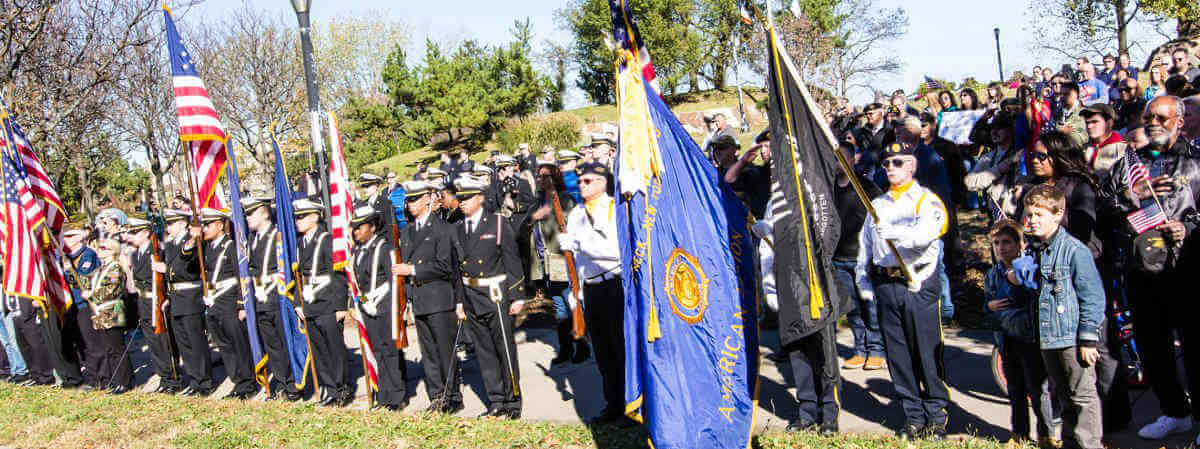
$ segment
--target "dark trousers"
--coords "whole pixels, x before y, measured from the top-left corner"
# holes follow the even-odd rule
[[[375,393],[375,402],[382,405],[399,405],[407,399],[407,395],[405,375],[406,370],[404,352],[396,347],[396,341],[392,336],[391,328],[390,299],[381,301],[378,309],[380,313],[374,317],[362,312],[361,314],[377,365],[377,373],[379,382],[378,389]]]
[[[317,373],[317,380],[325,395],[336,395],[349,394],[351,390],[347,374],[348,353],[343,336],[343,326],[336,318],[334,312],[322,315],[306,317],[306,327],[311,345],[312,355]]]
[[[254,375],[254,367],[249,345],[248,334],[244,321],[238,319],[237,311],[215,311],[211,307],[207,313],[208,332],[218,348],[229,379],[234,383],[233,393],[251,393],[257,391],[258,387]]]
[[[439,400],[444,396],[447,402],[462,403],[462,398],[460,387],[461,381],[460,370],[454,368],[457,361],[455,353],[454,342],[460,329],[453,310],[416,316],[416,328],[420,346],[427,393],[431,402]],[[447,384],[451,371],[454,375]]]
[[[833,261],[835,277],[842,293],[851,296],[850,304],[856,306],[845,315],[853,335],[855,354],[864,357],[884,357],[884,351],[878,316],[876,301],[863,300],[860,296],[855,281],[855,261]]]
[[[98,338],[89,345],[89,350],[99,353],[99,359],[96,372],[92,376],[92,382],[100,388],[110,388],[119,386],[132,387],[132,370],[130,358],[131,354],[125,339],[125,329],[119,327],[109,329],[93,331]]]
[[[922,283],[918,292],[911,292],[903,279],[873,279],[889,372],[908,424],[919,426],[946,424],[949,392],[945,382],[944,360],[943,356],[944,346],[941,333],[940,308],[941,287],[937,276],[933,275]]]
[[[100,332],[94,328],[90,307],[85,304],[77,304],[76,322],[81,338],[81,352],[80,359],[82,371],[87,383],[93,386],[102,387],[109,379],[99,373],[101,362],[105,354],[101,339]]]
[[[1191,322],[1195,317],[1195,307],[1191,305],[1191,300],[1180,296],[1179,288],[1183,285],[1170,270],[1158,275],[1132,272],[1127,276],[1136,342],[1147,380],[1159,401],[1163,415],[1178,418],[1189,416],[1200,418],[1200,397],[1189,401],[1176,367],[1175,330],[1185,344],[1200,344],[1200,327]],[[1200,351],[1184,351],[1184,363],[1188,379],[1187,392],[1200,395]]]
[[[28,316],[22,316],[15,319],[14,324],[17,329],[17,341],[26,360],[31,378],[41,384],[51,384],[55,382],[54,374],[57,372],[64,385],[77,385],[83,382],[76,354],[73,349],[69,352],[65,351],[61,328],[56,317],[51,313],[48,319],[41,318],[42,311],[35,311]],[[74,326],[75,315],[67,315],[70,324]]]
[[[1053,423],[1053,405],[1043,403],[1043,389],[1047,376],[1039,345],[1033,342],[1027,342],[1005,336],[1001,347],[1002,367],[1004,375],[1007,380],[1007,391],[1011,406],[1011,425],[1012,433],[1026,437],[1031,437],[1029,408],[1032,406],[1036,420],[1038,437],[1053,437],[1051,430]]]
[[[160,386],[175,389],[181,388],[182,380],[179,367],[176,361],[172,356],[174,349],[174,339],[170,328],[159,334],[154,333],[155,329],[152,320],[148,317],[140,319],[138,324],[142,332],[143,337],[150,349],[151,361],[151,367],[160,379]]]
[[[261,344],[267,356],[268,366],[271,376],[270,387],[272,392],[282,392],[294,393],[298,391],[291,369],[290,358],[282,330],[279,309],[256,310],[256,322]],[[270,301],[277,300],[272,295]]]
[[[170,317],[184,371],[188,378],[188,386],[195,390],[210,391],[215,387],[213,381],[213,369],[205,323],[205,315],[201,313]]]
[[[604,397],[606,401],[606,411],[624,411],[625,348],[624,329],[624,298],[621,277],[592,284],[583,284],[584,310],[587,332],[590,338],[594,352],[598,369],[601,373]]]
[[[1114,433],[1127,427],[1132,418],[1132,413],[1128,389],[1128,380],[1129,374],[1125,365],[1121,363],[1117,357],[1120,353],[1122,344],[1119,338],[1114,320],[1110,318],[1106,320],[1105,330],[1098,348],[1100,355],[1095,367],[1097,378],[1097,389],[1100,396],[1104,433]]]
[[[1094,368],[1083,366],[1079,358],[1078,347],[1072,347],[1055,350],[1042,350],[1042,358],[1047,372],[1055,388],[1056,395],[1063,404],[1062,422],[1063,420],[1062,437],[1064,449],[1101,449],[1102,428],[1100,403],[1096,388],[1096,372]]]
[[[481,313],[470,313],[469,317],[472,327],[477,360],[479,364],[490,408],[520,410],[522,406],[519,386],[520,378],[515,341],[513,334],[515,319],[508,312],[507,302],[499,304],[503,310],[498,311],[494,309]]]
[[[51,361],[58,376],[64,385],[78,385],[84,382],[81,370],[80,359],[82,352],[82,339],[77,320],[78,309],[75,305],[64,311],[61,323],[52,313],[51,319],[43,321],[43,327],[47,344],[56,349],[51,352]]]
[[[830,322],[827,326],[812,334],[802,338],[783,348],[788,353],[796,387],[796,397],[799,409],[797,418],[799,422],[837,424],[840,411],[840,400],[838,393],[841,378],[837,361],[836,340],[836,323]]]

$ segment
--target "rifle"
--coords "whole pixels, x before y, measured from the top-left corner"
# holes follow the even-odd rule
[[[407,306],[404,286],[405,276],[397,275],[394,278],[394,287],[392,290],[392,314],[393,318],[392,323],[392,334],[395,339],[396,349],[403,349],[408,347],[407,328],[404,318],[407,311]],[[399,264],[403,263],[401,252],[399,246],[399,229],[397,224],[393,221],[391,227],[392,240],[395,244],[392,254],[393,264]]]
[[[576,307],[572,309],[572,328],[574,339],[579,340],[585,338],[586,326],[582,309],[582,300],[580,296],[580,284],[576,267],[574,256],[572,251],[562,251],[566,263],[571,292],[579,301]],[[566,223],[562,209],[556,189],[551,188],[546,190],[550,193],[554,216],[560,233],[566,233]]]
[[[152,283],[153,299],[152,297],[153,311],[152,320],[154,328],[154,334],[158,335],[166,332],[166,328],[165,319],[162,308],[165,301],[165,292],[166,288],[164,274],[151,269],[152,275]],[[153,263],[160,263],[164,260],[161,255],[160,244],[158,237],[154,232],[150,232],[151,254],[151,259]]]

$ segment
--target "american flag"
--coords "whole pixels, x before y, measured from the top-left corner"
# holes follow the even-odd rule
[[[41,302],[47,302],[56,311],[61,311],[70,305],[71,297],[58,262],[61,258],[57,238],[49,241],[39,238],[34,229],[40,225],[35,218],[41,214],[38,203],[12,152],[6,149],[1,157],[4,194],[4,261],[6,269],[4,276],[4,290],[7,295],[18,296]]]
[[[928,76],[924,76],[925,81],[923,84],[924,87],[929,90],[937,90],[944,89],[944,85],[943,85],[938,81]]]
[[[1139,235],[1164,223],[1167,221],[1167,217],[1157,203],[1155,203],[1127,215],[1127,219],[1134,230]]]
[[[330,195],[330,232],[332,236],[332,258],[335,270],[344,269],[348,279],[348,286],[352,304],[357,306],[361,298],[353,266],[348,261],[354,260],[350,243],[350,215],[353,210],[353,201],[349,189],[349,183],[336,115],[330,111],[327,115],[329,122],[329,133],[331,141],[331,154],[329,183]],[[371,391],[378,391],[377,362],[364,323],[358,313],[356,307],[352,307],[349,313],[356,325],[360,340],[362,356],[367,362],[368,386]]]
[[[642,78],[654,88],[655,92],[662,92],[657,82],[655,70],[648,51],[636,24],[633,20],[631,11],[627,0],[609,0],[610,11],[614,32],[614,39],[621,48],[631,52],[636,56],[642,72]]]
[[[227,160],[225,145],[227,138],[208,92],[194,65],[190,53],[184,45],[176,28],[168,8],[164,4],[164,12],[167,42],[170,55],[174,93],[176,100],[181,140],[188,144],[194,164],[198,198],[200,208],[222,209],[221,196],[216,194],[221,174],[225,168]]]
[[[21,163],[18,168],[23,170],[33,195],[40,207],[38,211],[43,217],[34,217],[35,222],[41,218],[45,219],[46,229],[54,238],[58,237],[66,218],[65,208],[52,182],[25,135],[15,121],[6,117],[4,121],[5,129],[4,135],[0,136],[0,141],[12,143],[12,149],[19,155]],[[2,100],[0,100],[0,108],[6,108]]]
[[[1125,174],[1125,183],[1131,188],[1138,183],[1144,182],[1149,179],[1149,170],[1140,160],[1132,150],[1127,150],[1125,154],[1126,163],[1128,168]]]

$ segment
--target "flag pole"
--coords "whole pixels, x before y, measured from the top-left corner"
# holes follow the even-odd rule
[[[845,172],[859,199],[875,223],[879,223],[880,219],[865,191],[859,182],[851,164],[840,151],[838,141],[833,134],[828,125],[823,119],[815,119],[822,133],[829,142],[833,152],[841,168]],[[911,285],[915,278],[892,240],[885,240],[887,247],[896,260],[903,274]],[[797,87],[808,109],[815,112],[821,111],[809,92],[805,83],[797,77]],[[784,51],[775,34],[773,23],[767,22],[769,45],[775,46],[776,52]],[[789,64],[786,68],[780,66],[780,69],[794,70]],[[771,16],[770,3],[768,0],[768,15]],[[777,86],[782,90],[783,86]]]
[[[183,140],[180,140],[181,149],[185,156],[187,166],[184,173],[188,181],[188,185],[192,207],[192,224],[201,227],[199,217],[199,201],[195,185],[195,167],[190,148]],[[201,279],[202,293],[206,298],[208,295],[208,285],[204,258],[203,245],[204,241],[202,229],[201,234],[197,240],[196,246],[200,260],[200,271]]]

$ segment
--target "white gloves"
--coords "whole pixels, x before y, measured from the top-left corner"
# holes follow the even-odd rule
[[[896,226],[881,223],[876,226],[877,235],[884,240],[890,240],[896,243],[902,242],[905,238],[905,232],[903,228]]]
[[[979,172],[968,174],[965,178],[964,182],[969,191],[975,192],[982,191],[993,184],[997,177],[994,173],[987,171],[979,171]]]
[[[560,233],[556,235],[556,239],[561,251],[568,251],[577,252],[579,244],[578,240],[574,239],[570,234],[564,233]]]

